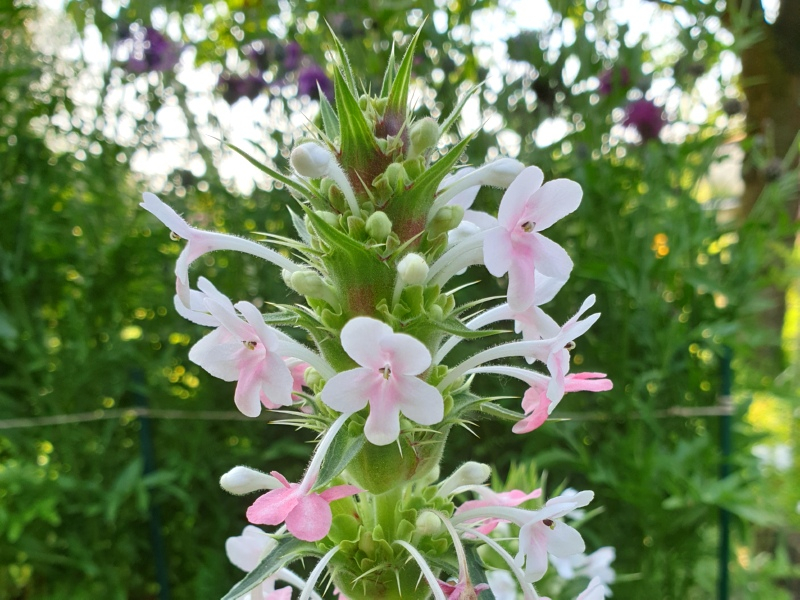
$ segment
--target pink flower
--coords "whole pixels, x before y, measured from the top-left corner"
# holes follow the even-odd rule
[[[340,373],[329,379],[321,394],[322,401],[335,410],[349,414],[359,411],[369,403],[370,411],[364,430],[367,440],[376,445],[386,445],[396,440],[400,433],[399,413],[423,425],[432,425],[442,420],[444,408],[442,395],[436,388],[418,378],[431,364],[431,354],[420,341],[408,335],[395,333],[386,323],[367,317],[356,317],[348,322],[341,331],[342,348],[360,367]]]
[[[540,488],[533,491],[527,494],[520,490],[513,490],[506,492],[497,493],[488,488],[481,487],[474,490],[480,497],[480,499],[467,501],[462,504],[456,509],[455,513],[459,514],[476,508],[497,506],[512,507],[516,507],[528,500],[539,498],[542,492]],[[500,518],[489,518],[482,523],[476,530],[487,535],[491,532],[504,520]]]
[[[306,476],[301,484],[290,483],[279,473],[274,470],[271,474],[281,483],[283,487],[271,490],[257,499],[248,509],[246,514],[249,521],[254,524],[275,525],[285,522],[288,531],[298,539],[306,541],[318,541],[328,534],[332,521],[332,514],[329,504],[333,501],[354,495],[363,490],[351,485],[340,485],[329,488],[320,493],[310,491],[317,474]]]
[[[489,589],[489,585],[484,583],[473,586],[469,581],[461,580],[453,584],[439,580],[437,580],[441,589],[447,597],[447,600],[460,600],[463,598],[477,598],[478,594],[483,591]]]
[[[534,430],[543,424],[559,402],[553,402],[547,397],[548,379],[543,382],[538,382],[531,386],[525,393],[522,400],[522,408],[527,416],[513,426],[512,431],[518,434],[526,433]],[[585,372],[565,375],[564,393],[579,391],[588,391],[597,392],[610,390],[613,386],[612,382],[602,373]]]
[[[227,555],[231,563],[244,571],[249,572],[256,568],[263,557],[271,550],[275,543],[273,539],[267,533],[256,527],[249,525],[244,528],[242,535],[228,538],[225,545]],[[275,575],[271,576],[248,593],[251,600],[291,600],[291,587],[285,587],[275,590],[275,583],[281,573],[281,570]]]
[[[238,381],[234,397],[237,408],[246,416],[255,417],[260,414],[262,404],[268,408],[291,405],[294,382],[290,369],[278,353],[278,338],[276,332],[266,325],[258,309],[248,302],[238,302],[234,308],[245,317],[244,322],[229,305],[224,306],[208,298],[204,303],[211,315],[220,323],[219,327],[196,343],[190,351],[189,358],[214,376],[227,381]]]
[[[485,265],[491,274],[498,277],[509,273],[508,301],[513,311],[522,312],[534,302],[535,270],[559,280],[566,280],[572,268],[572,262],[564,249],[539,233],[576,209],[580,204],[582,193],[580,186],[575,182],[563,179],[555,180],[543,185],[543,172],[536,167],[528,167],[512,182],[502,199],[498,214],[499,227],[488,232],[484,242],[484,255]]]

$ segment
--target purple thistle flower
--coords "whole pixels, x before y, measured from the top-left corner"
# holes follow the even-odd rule
[[[291,41],[284,49],[283,64],[284,69],[288,71],[293,71],[298,68],[303,54],[302,49],[299,43],[295,41]]]
[[[607,69],[602,72],[599,77],[599,86],[598,90],[600,94],[607,96],[611,94],[616,89],[629,87],[630,81],[630,71],[624,66],[618,69]]]
[[[329,101],[333,101],[334,97],[334,87],[332,82],[325,72],[323,68],[315,64],[311,64],[300,71],[298,75],[298,93],[301,95],[307,95],[313,99],[320,99],[319,89],[322,90]]]
[[[627,126],[632,126],[636,128],[639,134],[644,141],[658,138],[660,132],[665,122],[663,110],[651,101],[646,99],[640,99],[629,103],[626,109],[626,115],[623,123]]]
[[[254,100],[267,85],[260,74],[250,74],[243,76],[224,74],[219,79],[218,86],[223,90],[222,94],[224,99],[229,105],[233,105],[235,102],[244,97]]]
[[[145,27],[138,30],[132,37],[132,49],[128,60],[125,66],[127,70],[134,73],[154,72],[162,72],[172,70],[179,61],[180,50],[168,39],[155,29]]]

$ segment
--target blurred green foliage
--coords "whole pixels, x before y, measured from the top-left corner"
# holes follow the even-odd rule
[[[288,234],[290,196],[279,186],[259,179],[252,193],[237,187],[238,175],[249,176],[244,164],[225,170],[226,155],[208,132],[225,129],[223,109],[190,110],[200,94],[180,72],[128,74],[115,52],[130,24],[165,28],[213,75],[248,72],[247,46],[265,39],[275,49],[294,38],[309,59],[325,65],[323,15],[338,32],[367,87],[378,88],[392,38],[400,42],[427,14],[415,75],[429,83],[418,87],[417,112],[438,117],[470,86],[490,76],[472,112],[482,127],[467,155],[472,164],[510,153],[549,176],[576,179],[585,190],[582,208],[550,233],[574,258],[577,270],[550,313],[560,322],[569,317],[588,293],[596,293],[602,317],[574,352],[575,370],[606,371],[616,388],[600,396],[571,395],[559,408],[575,419],[549,422],[534,433],[518,438],[504,425],[480,423],[478,444],[466,431],[454,435],[444,472],[468,455],[507,472],[512,462],[534,461],[553,484],[594,489],[603,511],[582,528],[590,550],[610,544],[617,549],[615,598],[709,598],[715,589],[716,513],[721,506],[736,515],[740,546],[754,546],[752,523],[774,524],[783,518],[769,498],[762,497],[749,447],[755,440],[743,424],[736,429],[734,476],[718,482],[717,419],[669,413],[676,407],[709,407],[716,402],[720,354],[733,347],[741,388],[762,387],[761,374],[746,367],[759,348],[779,341],[757,327],[764,289],[785,273],[776,241],[795,232],[781,209],[796,172],[775,179],[747,222],[728,220],[705,176],[742,122],[709,104],[700,120],[688,113],[698,104],[697,78],[717,81],[722,94],[735,97],[734,80],[718,66],[749,42],[747,19],[733,19],[732,36],[719,34],[727,7],[698,2],[652,10],[675,26],[673,38],[653,48],[619,24],[607,4],[552,1],[553,16],[543,28],[508,39],[509,64],[488,65],[481,58],[487,47],[468,28],[496,2],[286,2],[231,0],[210,5],[168,1],[132,1],[112,15],[107,2],[67,2],[65,15],[20,3],[4,3],[0,13],[0,410],[3,419],[87,413],[87,422],[4,429],[0,439],[0,598],[151,598],[159,592],[147,528],[152,505],[160,508],[173,598],[210,598],[223,594],[240,575],[223,557],[224,539],[241,531],[246,501],[222,493],[216,479],[236,464],[299,473],[308,453],[305,436],[255,420],[164,419],[151,422],[158,471],[144,473],[140,418],[111,411],[134,407],[134,393],[144,394],[151,409],[232,411],[232,389],[187,361],[188,347],[205,332],[179,318],[172,308],[173,263],[181,247],[137,205],[141,189],[155,189],[194,224],[224,231]],[[269,127],[251,133],[268,158],[284,169],[287,145],[299,135],[311,103],[293,97],[294,75],[275,59],[267,66]],[[292,303],[278,272],[245,256],[210,256],[196,269],[233,297]],[[638,144],[621,125],[625,105],[658,78],[671,77],[670,120],[683,123],[661,139]],[[794,572],[788,567],[737,572],[735,597],[780,597],[771,580]],[[173,147],[184,164],[154,178],[131,166]],[[187,125],[186,145],[164,135],[158,115],[163,108],[177,109]],[[618,75],[610,94],[599,94],[595,81],[607,68]],[[484,189],[477,202],[495,209],[501,193]],[[98,66],[89,44],[115,57]],[[556,141],[547,141],[548,126],[564,128]],[[511,384],[486,393],[522,393]],[[144,369],[146,384],[135,384],[136,370]],[[469,272],[463,282],[487,276]],[[737,422],[748,406],[737,405]]]

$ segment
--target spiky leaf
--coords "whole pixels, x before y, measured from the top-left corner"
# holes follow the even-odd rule
[[[408,102],[408,95],[415,48],[420,35],[422,31],[422,26],[420,26],[407,47],[405,54],[390,89],[386,110],[386,115],[397,115],[405,119]]]
[[[341,146],[341,162],[343,167],[348,170],[353,169],[357,171],[370,171],[369,167],[375,158],[381,154],[376,142],[371,128],[362,112],[357,100],[349,88],[340,72],[336,70],[334,74],[335,96],[340,128]]]
[[[488,580],[486,576],[485,567],[478,553],[478,545],[465,543],[464,548],[469,576],[474,587],[480,584],[487,584]],[[477,595],[480,600],[494,600],[495,596],[489,588]]]
[[[380,92],[380,97],[385,99],[388,95],[395,77],[395,47],[393,42],[387,63],[387,67],[384,76]]]
[[[459,118],[467,101],[481,88],[483,84],[478,84],[469,89],[458,102],[457,104],[448,116],[443,122],[440,127],[440,136],[444,136]]]
[[[338,118],[330,103],[324,93],[320,93],[320,99],[319,101],[324,130],[327,137],[332,141],[340,135],[340,127]]]

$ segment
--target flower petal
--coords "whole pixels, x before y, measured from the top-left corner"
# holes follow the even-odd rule
[[[533,582],[540,580],[546,572],[548,563],[547,558],[547,538],[544,530],[548,528],[540,522],[533,522],[522,527],[520,531],[519,544],[520,551],[525,557],[525,571],[526,581]]]
[[[259,528],[249,525],[243,529],[242,535],[228,538],[225,544],[226,553],[231,563],[237,567],[247,572],[253,570],[258,564],[264,552],[273,542],[272,538],[265,532]]]
[[[396,401],[400,409],[405,416],[422,425],[432,425],[441,421],[444,415],[444,403],[442,395],[437,388],[415,377],[406,375],[398,375],[396,389],[399,396]]]
[[[347,322],[341,332],[341,341],[343,349],[356,363],[363,367],[370,367],[374,369],[379,369],[385,366],[380,348],[381,341],[394,333],[391,327],[381,321],[367,317],[356,317]]]
[[[379,344],[383,354],[388,360],[392,374],[418,375],[430,366],[432,359],[430,352],[421,341],[407,334],[394,333],[381,339]]]
[[[532,166],[523,170],[512,182],[505,193],[500,204],[498,214],[498,222],[508,231],[515,229],[524,213],[529,200],[541,186],[544,179],[543,172],[538,167]]]
[[[573,263],[566,251],[559,245],[544,236],[540,234],[532,234],[532,242],[535,258],[535,268],[545,275],[561,280],[567,280],[573,267]]]
[[[290,406],[293,402],[292,393],[294,390],[294,379],[289,368],[281,357],[272,352],[267,352],[262,360],[259,367],[260,383],[260,390],[270,403],[281,406]]]
[[[382,376],[372,369],[362,367],[339,373],[327,381],[321,393],[321,401],[331,408],[343,413],[353,413],[363,409],[376,390],[377,386],[381,385]]]
[[[330,502],[357,494],[364,491],[356,486],[350,485],[339,485],[327,489],[319,494],[326,502]]]
[[[509,269],[512,262],[513,249],[510,233],[501,227],[489,231],[486,235],[483,247],[484,263],[489,273],[497,277],[504,275]]]
[[[535,285],[534,254],[527,244],[514,244],[514,257],[509,268],[508,287],[507,294],[509,307],[515,312],[521,312],[533,305],[535,298]]]
[[[272,490],[261,496],[247,509],[246,515],[249,522],[254,524],[277,525],[285,521],[289,514],[299,502],[301,495],[296,486],[290,488],[283,487],[278,489]]]
[[[315,492],[300,498],[285,520],[288,531],[297,538],[304,541],[317,541],[325,537],[330,530],[332,519],[332,514],[329,504]]]
[[[365,435],[368,441],[375,445],[381,446],[389,444],[395,441],[398,437],[400,432],[399,415],[400,409],[397,403],[393,402],[388,402],[383,399],[382,394],[376,398],[370,398],[370,412],[367,418],[364,430]]]
[[[192,346],[188,355],[190,360],[201,367],[212,375],[225,381],[235,381],[239,378],[238,359],[239,353],[243,348],[242,344],[237,340],[224,328],[220,327],[205,336]]]
[[[540,231],[547,228],[565,216],[577,209],[582,199],[582,190],[579,184],[573,181],[564,179],[558,179],[546,183],[535,193],[529,202],[525,217],[531,222],[535,223],[535,230]]]
[[[585,544],[579,532],[569,525],[561,521],[554,521],[552,527],[547,527],[545,531],[545,535],[547,539],[547,551],[554,555],[561,558],[583,553],[585,549]]]

